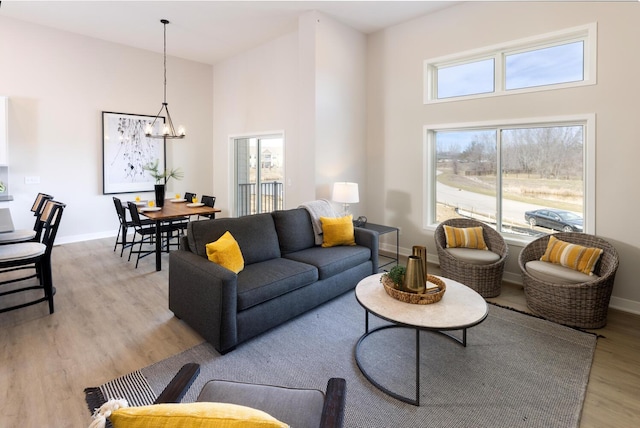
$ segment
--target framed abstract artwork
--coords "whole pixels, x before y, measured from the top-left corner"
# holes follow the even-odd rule
[[[153,122],[155,116],[108,112],[102,111],[103,125],[103,194],[131,193],[153,191],[155,181],[143,167],[151,162],[158,160],[158,169],[162,172],[165,168],[166,149],[164,140],[145,137],[145,128]],[[159,117],[154,126],[154,133],[158,133],[164,124],[164,117]]]

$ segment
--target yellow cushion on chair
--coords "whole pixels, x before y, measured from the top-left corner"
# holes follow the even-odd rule
[[[460,228],[444,225],[444,229],[446,240],[447,248],[468,248],[472,249],[489,250],[484,240],[483,234],[483,230],[482,226],[465,228]]]
[[[345,245],[351,246],[356,245],[353,224],[352,215],[336,218],[326,217],[320,217],[322,228],[323,240],[322,247],[329,247]]]
[[[160,404],[136,407],[121,408],[112,412],[109,418],[114,428],[206,428],[210,427],[225,428],[288,428],[287,424],[281,422],[264,412],[253,408],[233,404],[221,403],[200,402],[184,404],[180,403]]]
[[[566,242],[551,236],[544,254],[539,260],[549,262],[573,269],[588,275],[593,275],[593,270],[603,251],[599,248],[586,247]]]
[[[206,251],[208,259],[232,271],[237,274],[244,269],[244,261],[242,253],[238,244],[229,231],[226,231],[219,239],[211,243],[206,244]]]

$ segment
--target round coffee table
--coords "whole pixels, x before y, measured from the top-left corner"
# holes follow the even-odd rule
[[[487,304],[483,297],[469,287],[448,278],[438,277],[446,283],[446,291],[439,302],[424,305],[404,303],[389,296],[380,282],[381,274],[375,274],[361,280],[355,288],[356,299],[365,310],[365,333],[361,336],[356,345],[355,356],[356,362],[361,372],[371,383],[384,392],[399,400],[418,406],[420,390],[420,331],[433,331],[444,334],[462,345],[466,346],[467,329],[480,323],[487,317],[488,311]],[[361,343],[373,333],[390,328],[408,328],[416,330],[416,388],[415,399],[400,395],[386,388],[374,380],[360,363],[359,351]],[[369,331],[369,313],[392,323]],[[455,337],[446,332],[455,330],[462,330],[462,338]]]

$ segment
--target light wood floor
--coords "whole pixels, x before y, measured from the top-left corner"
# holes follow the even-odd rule
[[[155,273],[153,257],[142,259],[138,269],[112,251],[112,238],[59,246],[54,249],[54,281],[57,288],[55,313],[49,316],[46,302],[0,315],[0,427],[87,427],[91,418],[85,404],[83,390],[161,360],[200,343],[202,339],[172,315],[167,306],[167,276],[168,256],[163,256],[165,270]],[[640,427],[640,317],[611,310],[607,327],[597,331],[602,336],[598,341],[580,427]],[[521,287],[505,283],[501,296],[491,301],[526,311]],[[6,297],[0,304],[5,307]]]

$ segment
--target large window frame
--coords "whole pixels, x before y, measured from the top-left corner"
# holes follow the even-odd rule
[[[437,198],[436,189],[437,160],[435,134],[440,131],[452,131],[485,130],[494,129],[499,130],[526,127],[547,127],[580,125],[584,127],[583,175],[584,189],[584,233],[595,234],[595,139],[596,118],[595,114],[581,114],[577,115],[480,122],[441,124],[435,124],[425,125],[423,129],[423,183],[425,183],[423,199],[424,203],[423,210],[424,215],[423,226],[424,230],[434,231],[438,224],[436,217]],[[527,243],[534,239],[512,234],[501,232],[507,242],[517,244]],[[500,180],[497,182],[496,209],[498,222],[502,215],[502,193]],[[501,223],[497,224],[497,230],[501,231]],[[501,147],[497,147],[498,153]]]
[[[541,35],[517,40],[487,47],[430,59],[424,61],[424,104],[430,104],[463,100],[550,90],[596,84],[597,78],[597,23],[593,23],[575,27]],[[506,90],[506,57],[510,55],[544,49],[557,46],[582,40],[584,46],[583,57],[583,79],[574,81]],[[460,66],[489,59],[494,60],[494,90],[490,92],[475,93],[468,95],[452,96],[445,98],[438,98],[437,90],[438,82],[437,77],[439,69],[456,66]]]

